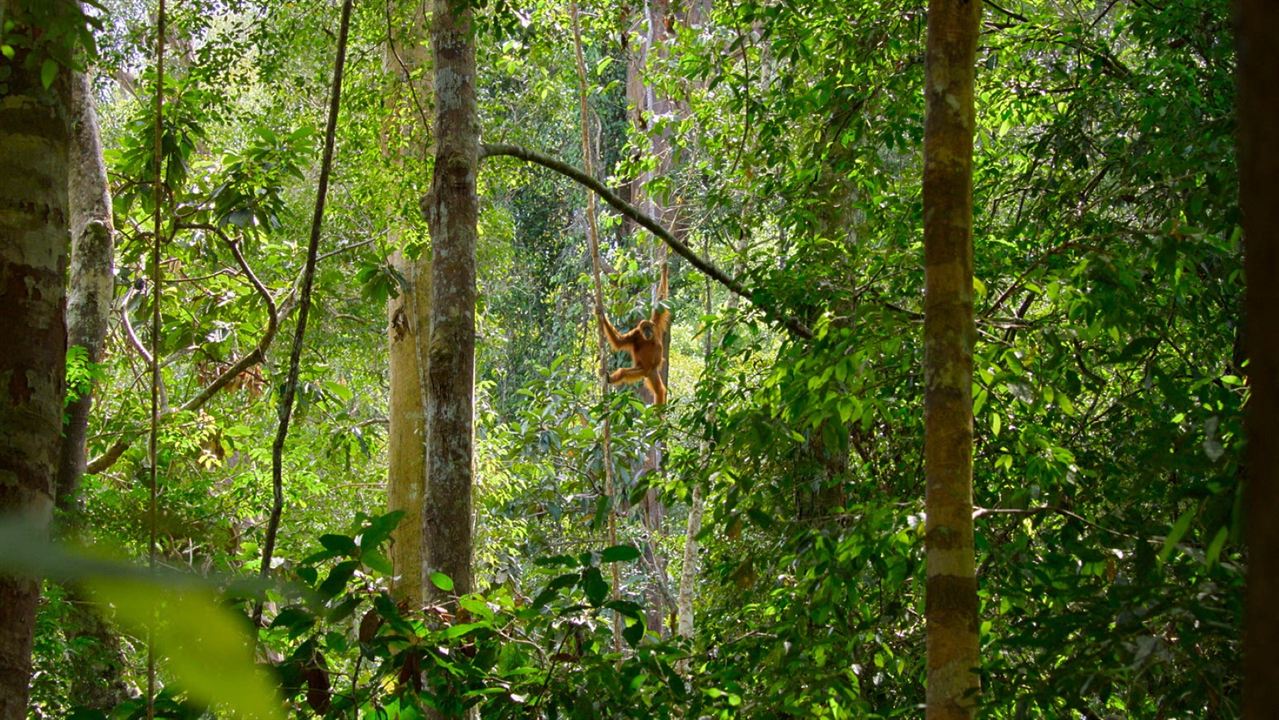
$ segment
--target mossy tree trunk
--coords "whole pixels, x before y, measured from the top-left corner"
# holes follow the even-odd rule
[[[59,460],[66,347],[65,298],[68,234],[68,156],[71,140],[71,75],[61,67],[49,89],[42,84],[39,61],[28,66],[25,50],[19,47],[15,58],[0,58],[0,66],[8,70],[0,100],[0,335],[6,348],[0,354],[0,517],[19,518],[41,531],[47,527],[54,505],[54,485]],[[31,666],[31,652],[39,585],[36,579],[0,576],[0,720],[25,719]],[[0,17],[17,22],[17,32],[39,32],[22,26],[25,2],[0,0]],[[66,5],[69,14],[72,0],[48,0]]]
[[[473,387],[474,383],[477,213],[476,179],[479,143],[474,36],[471,10],[447,0],[435,0],[431,33],[435,75],[434,87],[436,152],[432,187],[425,201],[432,242],[432,296],[427,408],[427,494],[424,516],[427,576],[439,571],[452,579],[452,591],[441,590],[428,583],[428,590],[439,599],[472,592]]]

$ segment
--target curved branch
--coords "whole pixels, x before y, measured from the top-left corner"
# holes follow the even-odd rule
[[[144,361],[149,366],[153,361],[151,354],[146,348],[137,335],[129,316],[128,303],[133,293],[132,289],[126,296],[122,305],[121,317],[123,326],[127,337],[131,345]]]
[[[261,283],[244,258],[237,241],[231,239],[219,228],[213,225],[196,223],[178,225],[182,229],[196,229],[215,233],[229,246],[241,270],[264,302],[268,311],[267,328],[254,349],[228,368],[210,383],[198,394],[179,407],[179,411],[192,411],[201,407],[215,394],[246,370],[264,360],[267,349],[273,340],[278,330],[278,314],[276,304],[266,287]]]
[[[165,411],[164,418],[178,412],[191,412],[199,409],[240,374],[265,360],[266,354],[278,331],[279,315],[276,304],[266,287],[259,280],[246,261],[237,242],[229,238],[219,227],[203,224],[182,224],[177,227],[185,229],[197,229],[216,233],[228,244],[241,270],[264,302],[268,313],[266,330],[252,351],[240,358],[189,400],[177,408]],[[114,465],[133,442],[133,437],[125,436],[115,442],[102,454],[87,462],[86,473],[93,474],[102,472]]]
[[[480,159],[493,156],[506,156],[537,164],[566,176],[593,191],[621,214],[636,222],[663,241],[673,250],[701,272],[749,302],[767,316],[781,324],[794,334],[805,339],[813,339],[813,332],[799,320],[773,307],[760,304],[745,287],[693,251],[653,218],[615,194],[599,181],[575,167],[542,153],[511,144],[485,144],[481,146]]]

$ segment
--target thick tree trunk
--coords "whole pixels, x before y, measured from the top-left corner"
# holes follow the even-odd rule
[[[1279,135],[1274,126],[1279,113],[1279,44],[1279,11],[1271,0],[1238,0],[1239,161],[1245,247],[1247,337],[1249,342],[1251,400],[1248,409],[1247,522],[1248,567],[1244,632],[1244,667],[1243,716],[1253,720],[1273,717],[1279,702],[1279,618],[1275,610],[1279,597],[1279,503],[1279,456],[1271,444],[1279,435],[1279,163]]]
[[[391,561],[395,570],[394,594],[414,608],[425,598],[425,553],[422,509],[426,494],[426,427],[425,418],[431,294],[430,259],[424,254],[415,260],[398,251],[392,258],[392,265],[407,284],[398,296],[388,301],[389,383],[388,480],[388,510],[406,513],[392,537]],[[412,19],[403,32],[393,30],[384,61],[385,69],[394,76],[390,116],[385,133],[384,157],[403,169],[409,157],[426,153],[429,119],[421,115],[431,89],[418,73],[430,64],[425,45],[428,10],[425,0],[412,7]],[[397,227],[392,245],[399,246],[401,234]],[[395,27],[406,26],[397,20]]]
[[[435,122],[436,156],[431,190],[425,201],[433,245],[430,353],[428,361],[427,440],[427,500],[424,512],[424,532],[427,549],[427,576],[438,571],[452,578],[453,591],[444,593],[428,582],[428,590],[437,598],[472,592],[473,383],[474,379],[477,209],[476,185],[479,131],[475,86],[476,72],[471,9],[457,9],[451,0],[434,0],[432,43],[435,72]]]
[[[391,558],[396,577],[394,588],[397,597],[416,607],[424,598],[424,554],[422,509],[426,493],[425,369],[418,362],[426,363],[429,350],[426,331],[429,326],[430,265],[422,260],[415,261],[397,253],[392,259],[393,267],[409,281],[410,287],[388,302],[389,367],[388,504],[391,511],[403,510],[405,514],[394,534]]]
[[[926,109],[923,191],[925,257],[925,401],[927,718],[931,720],[966,720],[974,715],[979,684],[978,667],[979,636],[972,514],[972,359],[975,333],[973,310],[972,189],[975,59],[981,5],[979,0],[930,0],[928,13]]]
[[[46,528],[54,505],[54,485],[61,433],[66,341],[64,280],[68,239],[68,155],[71,137],[69,72],[60,68],[51,88],[44,88],[38,71],[25,67],[25,51],[21,47],[13,60],[0,58],[0,67],[8,71],[6,92],[0,96],[0,335],[6,348],[0,354],[0,517],[19,517],[41,529]],[[40,588],[36,579],[0,576],[0,720],[20,720],[26,716],[35,612]],[[21,13],[13,0],[0,0],[0,17],[21,22]]]

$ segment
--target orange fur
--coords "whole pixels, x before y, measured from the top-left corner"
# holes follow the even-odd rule
[[[624,350],[632,356],[632,366],[614,371],[609,378],[611,384],[628,384],[643,381],[653,395],[655,404],[660,405],[666,402],[667,390],[661,376],[661,369],[664,363],[664,336],[669,325],[670,313],[659,306],[652,313],[650,318],[642,321],[633,329],[622,335],[603,313],[602,308],[596,309],[609,344],[615,350]],[[664,298],[667,293],[667,279],[664,271],[659,296]]]

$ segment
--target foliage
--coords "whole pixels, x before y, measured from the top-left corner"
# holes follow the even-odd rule
[[[459,597],[455,605],[412,608],[398,602],[384,589],[391,569],[382,547],[402,512],[362,520],[351,535],[329,534],[320,537],[322,549],[303,559],[296,569],[297,578],[313,591],[314,601],[281,606],[263,637],[284,659],[277,669],[286,694],[322,717],[422,717],[429,707],[455,717],[471,706],[479,709],[482,717],[667,717],[671,700],[683,693],[683,682],[672,668],[679,650],[661,643],[642,642],[646,628],[639,604],[610,598],[610,587],[601,570],[602,563],[632,561],[640,556],[634,547],[622,545],[593,552],[542,559],[539,564],[560,572],[531,600],[508,583]],[[624,636],[633,651],[624,656],[613,652],[607,613],[624,618]],[[430,580],[447,593],[453,581],[437,572]]]
[[[22,69],[34,75],[38,71],[44,89],[50,89],[59,73],[82,70],[97,54],[94,31],[102,27],[102,21],[87,8],[99,11],[106,9],[96,0],[67,1],[34,0],[16,0],[5,5],[4,12],[0,12],[0,96],[8,93],[8,82],[13,72],[14,64],[20,64]]]
[[[330,206],[294,434],[287,452],[280,567],[311,592],[275,595],[260,641],[294,712],[336,717],[476,708],[486,717],[918,717],[923,696],[921,167],[924,6],[915,0],[714,3],[696,23],[673,18],[665,47],[639,59],[647,19],[636,6],[582,6],[592,130],[608,184],[634,200],[638,173],[660,166],[653,138],[669,143],[671,170],[645,189],[675,216],[679,235],[770,305],[784,308],[815,331],[811,343],[788,336],[678,262],[671,267],[671,404],[655,413],[627,390],[600,395],[581,191],[560,178],[504,161],[483,166],[476,399],[477,592],[453,606],[406,608],[389,595],[385,541],[396,518],[383,515],[387,299],[406,283],[389,265],[393,252],[429,258],[432,249],[418,208],[432,169],[414,122],[432,99],[407,97],[383,41],[417,6],[396,0],[357,8]],[[1226,0],[1165,3],[988,2],[979,57],[975,171],[976,273],[975,485],[985,717],[1238,717],[1241,549],[1242,415],[1249,383],[1240,334],[1241,281],[1233,131],[1234,60]],[[324,0],[196,0],[177,7],[165,90],[163,366],[159,546],[162,562],[200,572],[255,572],[269,490],[266,470],[281,352],[275,351],[197,409],[177,410],[256,344],[269,323],[266,305],[217,231],[234,243],[287,319],[301,261],[336,14]],[[140,436],[150,409],[137,343],[147,347],[154,137],[146,2],[113,0],[98,35],[103,126],[115,202],[121,315],[100,370],[68,352],[71,392],[99,380],[90,455]],[[479,12],[480,99],[485,139],[525,144],[580,163],[576,77],[563,4],[506,2]],[[145,548],[144,452],[137,441],[85,486],[86,522],[136,556]],[[605,212],[606,309],[623,323],[650,310],[655,251],[630,223]],[[671,640],[668,598],[682,570],[685,521],[695,489],[706,499],[692,640]],[[55,595],[38,625],[36,701],[51,714],[68,707]],[[675,99],[670,114],[634,117],[628,87]],[[174,690],[162,698],[165,712],[201,713]],[[613,650],[613,612],[622,613],[626,648]],[[616,497],[604,493],[604,462],[615,468]],[[606,417],[613,453],[601,454]],[[136,649],[125,674],[140,675]]]

